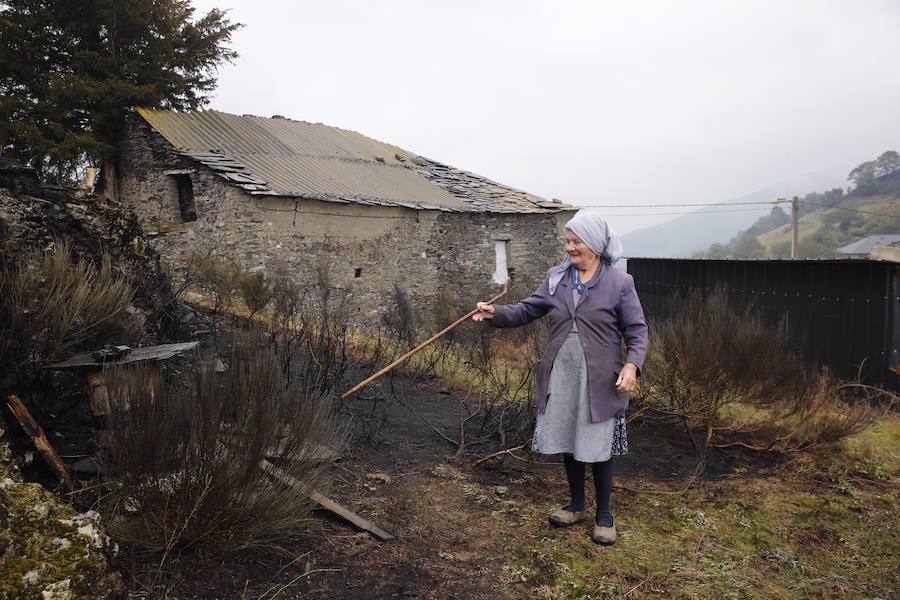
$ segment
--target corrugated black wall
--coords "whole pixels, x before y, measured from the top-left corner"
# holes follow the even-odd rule
[[[811,360],[829,367],[843,378],[855,379],[862,365],[863,381],[900,389],[900,381],[889,369],[900,364],[900,265],[888,262],[859,260],[713,260],[633,258],[627,260],[628,272],[633,275],[640,298],[648,315],[664,318],[672,308],[672,299],[686,294],[690,289],[699,289],[706,293],[718,288],[724,289],[735,306],[752,305],[773,325],[786,318],[789,329]]]

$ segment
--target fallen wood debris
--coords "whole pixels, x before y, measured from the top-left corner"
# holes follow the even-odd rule
[[[37,449],[51,468],[63,482],[69,491],[74,491],[74,485],[66,467],[60,459],[46,437],[42,429],[33,418],[24,405],[15,395],[10,395],[7,399],[7,405]]]
[[[334,501],[313,490],[308,496],[321,507],[346,520],[358,528],[369,533],[381,541],[389,541],[396,538],[391,534]],[[267,460],[263,460],[260,464],[261,469],[272,476],[283,484],[293,487],[302,487],[302,483]]]

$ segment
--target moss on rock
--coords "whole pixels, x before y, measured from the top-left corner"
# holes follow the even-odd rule
[[[93,511],[79,513],[39,485],[23,482],[12,460],[0,426],[0,600],[29,598],[62,600],[117,598],[124,596],[124,588],[120,576],[109,569],[106,555],[111,549],[109,539],[102,532],[99,521],[99,514]]]

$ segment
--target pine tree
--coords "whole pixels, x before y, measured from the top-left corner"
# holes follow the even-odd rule
[[[215,9],[197,19],[189,0],[0,0],[0,153],[32,165],[45,179],[70,180],[81,165],[94,164],[114,153],[128,110],[136,106],[190,110],[204,106],[216,84],[215,69],[238,56],[229,46],[232,34],[241,25],[230,22],[223,11]]]

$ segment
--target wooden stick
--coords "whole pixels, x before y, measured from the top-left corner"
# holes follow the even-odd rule
[[[500,456],[508,454],[510,455],[517,450],[521,450],[531,442],[526,442],[518,446],[501,450],[488,455],[474,461],[469,465],[472,469],[476,468],[481,464],[491,459],[496,458]]]
[[[315,503],[348,521],[360,529],[368,532],[381,541],[389,541],[395,539],[394,536],[336,502],[313,490],[308,496]],[[283,484],[292,487],[302,487],[302,483],[288,473],[279,468],[266,459],[260,462],[261,469],[272,476]]]
[[[22,403],[15,395],[10,395],[7,399],[7,405],[45,460],[63,482],[69,491],[74,491],[74,485],[66,468],[47,439],[42,429],[36,422]]]
[[[357,527],[369,533],[381,541],[390,541],[396,538],[391,534],[334,501],[313,490],[308,496],[314,501],[322,507],[350,522]]]
[[[348,398],[369,384],[392,370],[403,363],[415,354],[431,344],[469,319],[479,310],[476,308],[460,318],[433,336],[376,373],[372,375],[341,395],[342,400]],[[500,294],[489,300],[486,304],[493,304],[505,296],[508,290],[508,282],[503,284],[503,289]]]

